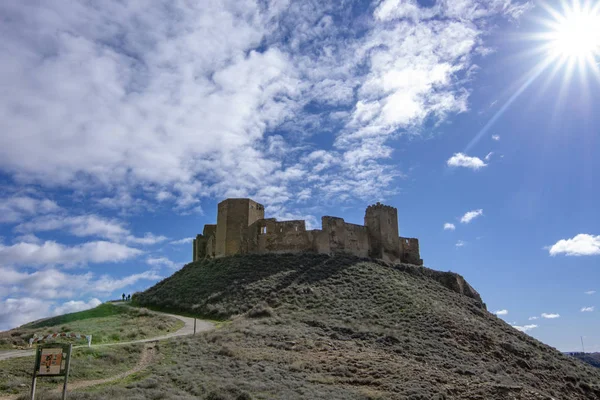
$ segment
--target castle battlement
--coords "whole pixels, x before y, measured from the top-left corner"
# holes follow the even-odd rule
[[[278,221],[274,218],[264,218],[264,206],[250,199],[244,198],[222,200],[218,205],[217,224],[204,225],[203,234],[199,234],[193,242],[193,260],[240,254],[288,253],[311,252],[330,254],[345,253],[367,258],[375,258],[393,262],[401,262],[420,265],[424,262],[420,258],[418,239],[399,237],[398,232],[397,208],[379,203],[368,206],[365,212],[364,225],[346,223],[342,217],[322,216],[322,229],[306,230],[305,220]]]

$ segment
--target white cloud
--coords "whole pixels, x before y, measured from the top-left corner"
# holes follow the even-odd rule
[[[561,239],[549,248],[549,253],[552,257],[558,254],[564,254],[568,256],[579,256],[600,255],[600,235],[596,236],[587,234],[579,234],[574,237],[569,239]]]
[[[457,247],[462,247],[466,245],[466,242],[462,241],[463,240],[458,240],[456,244],[454,245]]]
[[[25,265],[29,266],[60,265],[73,266],[91,263],[120,262],[132,258],[141,254],[140,250],[123,245],[115,243],[103,241],[95,241],[72,246],[68,246],[52,241],[47,241],[41,244],[21,242],[10,246],[0,245],[0,263],[8,265]]]
[[[91,272],[80,274],[71,274],[52,268],[31,272],[22,271],[9,267],[0,267],[0,273],[3,278],[0,282],[0,291],[10,292],[11,296],[31,297],[33,293],[38,299],[62,299],[71,298],[85,294],[100,295],[107,295],[113,292],[134,284],[141,280],[158,280],[163,278],[152,270],[125,276],[120,278],[115,278],[108,275],[97,275]]]
[[[462,216],[460,222],[466,224],[470,223],[473,219],[483,215],[483,209],[476,209],[478,210],[473,210],[466,213]]]
[[[500,136],[498,135],[493,135],[491,136],[493,140],[498,141],[500,140]]]
[[[494,153],[495,152],[489,152],[485,157],[485,161],[489,161]]]
[[[171,269],[175,269],[179,267],[180,265],[176,263],[165,257],[150,257],[146,259],[146,263],[153,266],[164,266]]]
[[[499,315],[506,315],[508,314],[508,310],[504,309],[496,311],[495,310],[494,314]]]
[[[153,245],[169,239],[162,235],[155,235],[149,232],[142,237],[137,237],[131,234],[130,230],[123,225],[120,221],[113,219],[109,219],[96,215],[91,214],[76,216],[51,215],[40,217],[18,225],[15,229],[18,232],[26,232],[67,231],[73,235],[79,237],[98,237],[108,239],[112,241],[122,241],[127,243],[143,245]]]
[[[60,208],[54,201],[46,199],[38,199],[27,196],[13,196],[15,197],[0,198],[0,223],[13,223],[18,222],[27,217],[35,215],[58,211]]]
[[[308,3],[229,1],[126,3],[108,0],[99,5],[83,2],[73,4],[49,0],[27,7],[18,2],[0,5],[5,16],[0,61],[0,131],[15,133],[0,136],[0,168],[14,179],[50,187],[65,186],[92,195],[91,203],[113,208],[135,207],[142,210],[154,204],[172,204],[179,210],[198,209],[201,197],[251,196],[271,204],[296,201],[294,194],[306,189],[325,199],[365,199],[395,193],[401,173],[393,162],[391,140],[403,134],[417,134],[425,121],[443,122],[447,115],[468,111],[468,74],[490,28],[489,19],[501,16],[512,18],[522,9],[508,0],[439,2],[433,7],[421,7],[415,2],[385,2],[361,16],[360,24],[340,24],[331,15],[346,14],[346,3],[316,2]],[[323,135],[334,139],[333,148],[317,149]],[[317,150],[325,153],[320,160],[311,161],[306,157]]]
[[[443,229],[446,230],[455,230],[455,225],[451,223],[445,223]]]
[[[463,167],[472,169],[477,170],[483,167],[487,166],[487,164],[477,157],[471,157],[466,155],[462,153],[455,153],[452,157],[447,160],[447,165],[451,167]]]
[[[530,320],[536,320],[540,318],[536,316],[531,316],[533,317],[529,317],[528,320],[532,321]]]
[[[106,275],[97,276],[91,272],[83,274],[69,274],[53,268],[30,273],[17,270],[13,268],[0,266],[0,274],[3,278],[0,282],[0,293],[10,293],[10,297],[0,301],[0,330],[10,329],[30,321],[49,316],[91,308],[99,304],[99,300],[95,297],[88,301],[72,300],[62,303],[58,303],[54,300],[72,298],[88,294],[95,295],[109,295],[114,292],[122,290],[143,280],[156,281],[164,278],[152,270],[117,278]]]
[[[73,300],[66,302],[59,306],[55,307],[52,311],[53,315],[60,315],[82,311],[96,307],[103,303],[99,299],[95,298],[91,298],[88,302],[82,301],[75,301]]]
[[[549,319],[555,319],[560,317],[560,315],[559,314],[549,313],[542,313],[541,316],[542,318]]]
[[[24,298],[11,298],[0,300],[0,330],[7,330],[25,323],[51,315],[50,309],[51,305],[49,302],[36,298],[26,297]]]
[[[592,295],[596,293],[596,291],[594,290],[590,290],[585,292],[584,293],[588,295]]]
[[[125,239],[126,242],[135,244],[144,245],[151,245],[155,244],[160,243],[167,240],[168,238],[162,235],[158,235],[158,236],[148,232],[142,237],[136,237],[132,235],[128,235]]]
[[[530,330],[534,329],[538,327],[539,326],[534,324],[530,324],[528,325],[522,326],[512,325],[512,327],[522,332],[526,332]]]
[[[180,245],[185,244],[192,243],[194,239],[194,237],[187,237],[177,240],[171,241],[170,244],[175,245]]]
[[[582,307],[580,311],[583,312],[593,312],[595,307],[594,306],[590,306],[588,307]]]

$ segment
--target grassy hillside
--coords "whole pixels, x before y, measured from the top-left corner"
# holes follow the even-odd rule
[[[135,297],[138,304],[222,318],[234,318],[224,328],[201,336],[170,341],[160,347],[164,358],[139,382],[91,394],[89,398],[137,396],[141,398],[272,399],[316,398],[347,399],[600,399],[600,372],[516,330],[486,310],[477,293],[459,276],[406,265],[390,265],[349,257],[330,258],[322,255],[265,255],[227,258],[189,264],[171,277]]]
[[[94,344],[109,343],[134,340],[163,335],[181,328],[184,324],[180,320],[151,313],[146,310],[134,308],[124,305],[116,305],[109,303],[104,303],[95,308],[88,310],[35,321],[9,331],[0,332],[0,349],[23,348],[28,347],[28,341],[34,334],[43,335],[58,332],[73,332],[93,336],[92,340]]]

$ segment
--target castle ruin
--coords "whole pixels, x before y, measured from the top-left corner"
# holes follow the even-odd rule
[[[306,230],[305,220],[278,221],[274,218],[264,218],[264,206],[248,198],[232,198],[218,203],[217,224],[205,224],[202,234],[197,235],[193,242],[193,260],[242,254],[286,253],[312,252],[328,254],[347,253],[366,258],[375,258],[390,262],[399,262],[422,265],[423,261],[420,256],[418,239],[399,237],[397,212],[396,208],[378,203],[367,207],[364,219],[364,226],[347,223],[342,218],[326,216],[322,217],[322,229]]]

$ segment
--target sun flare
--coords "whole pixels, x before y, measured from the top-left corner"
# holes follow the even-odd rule
[[[574,9],[576,10],[569,10],[557,21],[553,31],[549,35],[549,44],[551,52],[556,56],[563,57],[569,57],[584,58],[597,56],[600,52],[600,16],[596,10]]]

